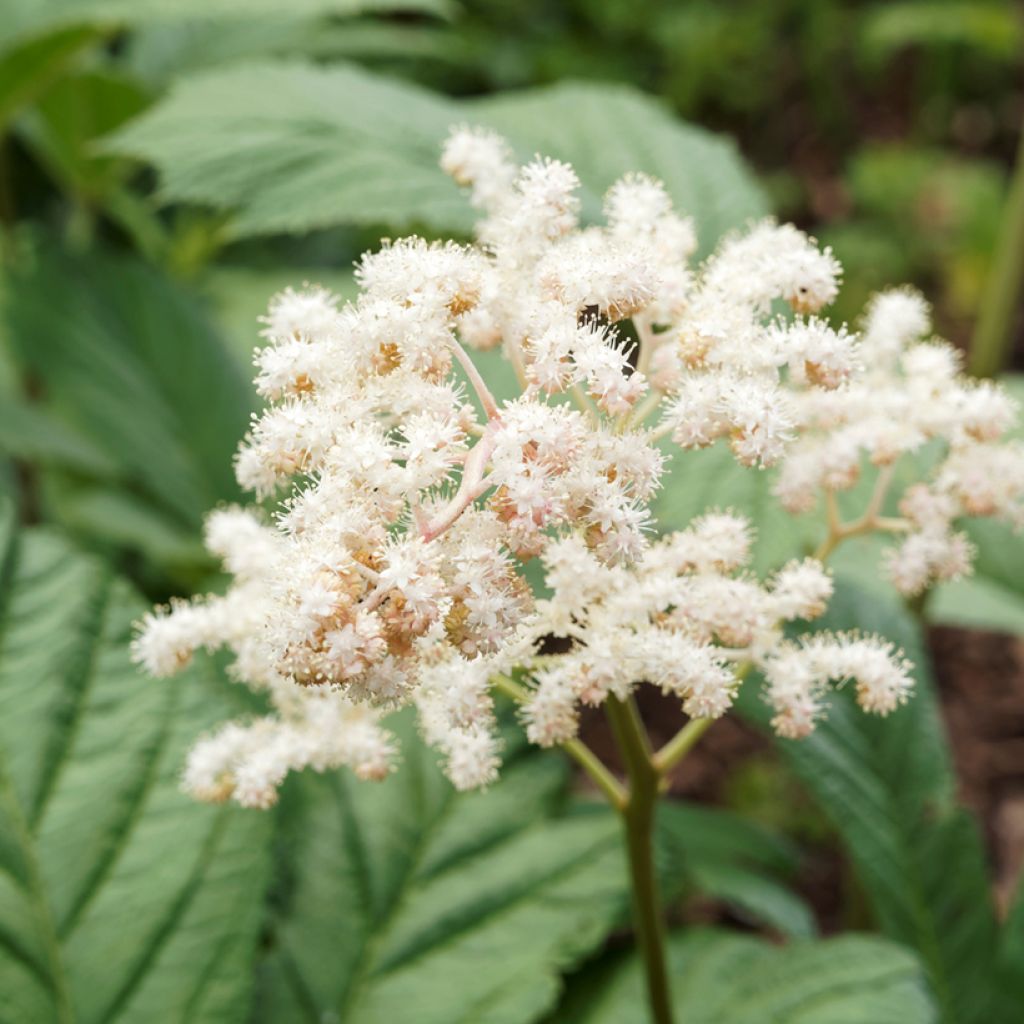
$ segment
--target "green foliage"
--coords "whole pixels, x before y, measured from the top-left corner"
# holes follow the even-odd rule
[[[194,296],[136,262],[95,254],[86,260],[47,252],[9,282],[2,300],[7,339],[26,380],[41,399],[30,415],[48,421],[34,438],[26,438],[25,411],[21,415],[21,449],[43,446],[50,469],[42,476],[43,496],[53,516],[94,538],[139,549],[167,568],[186,572],[205,571],[207,563],[197,548],[200,523],[208,508],[238,495],[231,468],[232,452],[246,429],[252,395],[244,372],[209,323]],[[0,429],[13,437],[19,428],[17,406],[0,417]]]
[[[30,104],[72,66],[82,51],[102,38],[102,34],[96,27],[69,28],[26,42],[3,53],[0,59],[0,130],[6,129],[10,119],[24,107]]]
[[[957,320],[971,316],[977,310],[999,227],[1005,188],[1005,173],[998,163],[952,156],[936,148],[902,144],[866,145],[852,157],[845,175],[853,216],[836,222],[821,232],[822,240],[832,245],[854,279],[845,285],[832,315],[835,320],[857,320],[871,292],[908,278],[924,284],[931,297],[941,299],[940,317]]]
[[[282,7],[278,0],[179,0],[0,0],[0,14],[5,30],[2,46],[7,46],[71,26],[96,25],[112,31],[125,26],[152,23],[173,24],[187,19],[204,18],[247,19],[257,16],[278,16]],[[292,15],[349,15],[373,11],[419,11],[444,14],[451,10],[448,0],[289,0],[288,9]]]
[[[126,175],[124,162],[91,152],[90,144],[96,138],[113,130],[142,111],[148,103],[148,97],[132,79],[107,71],[92,70],[63,77],[42,95],[38,104],[22,118],[18,128],[20,134],[52,176],[70,191],[92,200],[101,198],[104,191],[120,183]]]
[[[579,85],[462,104],[352,67],[338,65],[326,69],[294,63],[267,63],[198,75],[178,85],[162,103],[114,137],[109,148],[153,162],[161,173],[165,198],[239,209],[232,228],[236,236],[274,232],[295,232],[336,224],[389,224],[402,230],[417,224],[439,231],[469,232],[475,217],[464,197],[437,166],[441,144],[453,123],[468,121],[491,125],[503,131],[524,158],[538,151],[574,161],[583,182],[584,212],[593,218],[605,189],[627,169],[647,170],[663,178],[682,209],[696,214],[707,241],[764,210],[763,198],[730,146],[698,129],[678,124],[650,100],[624,89]],[[608,118],[618,124],[618,147],[606,145]]]
[[[813,795],[844,841],[876,921],[886,935],[918,950],[944,1021],[988,1022],[998,987],[994,973],[998,936],[980,836],[973,820],[954,801],[955,780],[919,629],[912,617],[895,602],[846,584],[840,588],[822,625],[837,629],[859,628],[874,631],[900,644],[915,666],[916,689],[911,702],[883,721],[864,714],[854,704],[849,693],[836,694],[827,718],[806,741],[779,741],[779,750]],[[748,696],[744,711],[762,723],[769,717],[766,708]]]
[[[473,218],[464,199],[437,167],[440,145],[450,126],[454,111],[446,101],[415,87],[375,76],[354,67],[321,68],[297,64],[268,64],[213,72],[188,79],[175,88],[163,103],[117,136],[113,148],[149,159],[161,170],[165,197],[241,210],[233,225],[235,234],[300,231],[337,223],[390,224],[402,230],[419,220],[439,229],[469,229]]]
[[[1012,64],[1017,60],[1024,40],[1024,22],[1018,9],[998,1],[975,0],[965,3],[942,0],[877,4],[866,14],[861,25],[860,45],[864,58],[875,64],[882,64],[904,49],[910,47],[951,47],[977,50],[988,59]]]
[[[657,830],[659,873],[669,894],[679,888],[721,901],[738,917],[753,925],[763,925],[791,938],[810,938],[816,933],[816,926],[809,906],[786,884],[799,868],[799,857],[794,847],[780,837],[749,821],[724,811],[667,800],[659,809]]]
[[[259,1021],[283,1022],[334,1020],[356,1024],[396,1021],[413,1011],[421,1024],[487,1020],[499,1024],[533,1021],[553,1003],[559,988],[558,973],[597,946],[622,915],[628,899],[616,820],[609,811],[553,817],[564,804],[568,770],[561,757],[519,747],[509,751],[501,781],[488,792],[458,796],[434,763],[435,755],[416,740],[412,719],[404,716],[394,722],[401,736],[404,760],[397,772],[382,784],[367,784],[339,774],[292,780],[287,790],[281,890],[272,927],[273,939],[260,972]]]
[[[629,171],[643,171],[663,180],[678,210],[694,217],[703,254],[707,254],[726,232],[768,212],[764,196],[732,142],[672,118],[662,106],[629,88],[579,84],[505,95],[467,105],[460,116],[494,127],[511,141],[524,160],[538,152],[568,161],[576,168],[582,183],[583,219],[597,220],[603,194],[612,183]],[[608,124],[615,125],[614,146],[608,139]]]
[[[197,733],[228,713],[224,684],[207,671],[193,670],[172,684],[142,683],[127,654],[130,625],[146,604],[99,562],[80,555],[49,531],[14,532],[8,515],[4,524],[0,581],[0,992],[0,1020],[14,1024],[160,1021],[202,1024],[244,1022],[251,997],[251,961],[261,918],[260,898],[268,875],[269,817],[228,807],[203,809],[178,792],[177,780],[185,750]]]
[[[936,1019],[916,960],[903,949],[882,940],[856,936],[776,947],[754,937],[713,930],[695,930],[670,937],[669,966],[676,1018],[689,1024],[763,1024],[770,1021],[788,1024],[929,1024]],[[639,960],[632,956],[601,963],[582,977],[557,1019],[560,1024],[645,1024],[647,1019]]]
[[[1004,924],[999,952],[998,975],[1001,1001],[999,1008],[1005,1012],[1008,1019],[1024,1002],[1024,875],[1017,884],[1017,891]]]

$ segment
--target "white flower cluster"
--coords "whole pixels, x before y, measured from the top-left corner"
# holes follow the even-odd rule
[[[970,572],[974,549],[965,535],[952,524],[964,516],[996,516],[1018,527],[1024,524],[1024,445],[1001,438],[1016,421],[1018,408],[1003,389],[989,381],[970,380],[962,374],[960,353],[947,343],[927,338],[930,331],[929,309],[921,297],[911,290],[893,290],[876,296],[869,307],[857,347],[861,368],[842,385],[827,395],[809,388],[790,395],[799,437],[786,456],[775,491],[785,507],[797,513],[814,507],[821,493],[846,491],[857,483],[866,464],[881,467],[887,491],[899,459],[912,480],[897,497],[901,519],[881,521],[891,532],[904,535],[899,545],[887,552],[885,569],[898,591],[911,597],[940,582]]]
[[[517,671],[530,694],[523,715],[531,740],[552,745],[574,735],[578,709],[648,681],[678,695],[691,716],[720,716],[734,700],[741,660],[762,669],[780,733],[803,736],[822,711],[826,682],[853,679],[863,708],[884,714],[902,701],[910,686],[905,664],[883,644],[867,638],[819,636],[800,646],[782,640],[781,623],[822,613],[832,588],[819,562],[793,562],[763,586],[748,575],[749,527],[730,514],[711,515],[651,545],[648,505],[664,468],[657,440],[669,434],[686,449],[728,439],[740,463],[761,467],[785,457],[780,490],[789,507],[804,508],[817,490],[852,483],[862,450],[878,463],[936,436],[950,441],[951,453],[929,483],[906,493],[904,514],[925,547],[960,513],[1015,510],[1020,474],[1015,450],[990,445],[1012,413],[997,391],[963,384],[946,349],[907,343],[925,332],[906,295],[876,302],[863,340],[813,317],[836,294],[839,265],[798,230],[768,222],[727,241],[698,272],[687,265],[696,245],[692,223],[675,213],[660,182],[628,175],[607,193],[605,227],[579,227],[576,173],[562,162],[540,159],[517,169],[501,138],[462,128],[448,139],[441,162],[484,211],[476,247],[402,239],[366,256],[357,267],[358,299],[345,305],[319,287],[289,290],[272,299],[255,384],[267,402],[236,458],[237,479],[276,513],[223,508],[208,520],[207,543],[235,580],[224,596],[174,604],[146,617],[134,645],[135,658],[155,676],[176,672],[200,649],[230,648],[237,677],[269,695],[271,712],[247,724],[230,724],[195,747],[185,784],[198,797],[267,807],[288,770],[348,765],[365,778],[386,774],[397,752],[380,716],[401,705],[415,704],[424,735],[459,789],[485,785],[496,777],[500,756],[491,688],[497,675]],[[499,404],[464,345],[471,350],[501,346],[522,385],[519,397]],[[555,597],[536,603],[522,573],[524,562],[540,557]],[[925,580],[949,574],[950,556],[927,549]],[[537,653],[552,635],[568,639],[568,653],[549,657]],[[791,322],[772,316],[777,299],[797,312]],[[896,577],[912,574],[905,553],[892,558]],[[662,409],[661,426],[644,426]]]
[[[859,704],[866,710],[886,715],[906,699],[912,684],[906,665],[880,642],[819,633],[804,647],[783,640],[782,624],[798,619],[812,619],[824,613],[833,585],[821,564],[811,559],[791,562],[764,584],[740,572],[749,561],[752,531],[748,521],[731,514],[711,513],[654,544],[630,567],[601,565],[577,538],[565,538],[549,546],[544,556],[553,597],[539,604],[538,633],[570,639],[572,646],[568,653],[543,658],[524,715],[530,740],[545,746],[563,742],[576,734],[580,705],[600,705],[610,694],[625,700],[640,679],[679,697],[686,713],[695,718],[718,718],[730,708],[740,683],[735,669],[745,661],[762,670],[769,683],[766,696],[777,713],[773,723],[781,734],[792,737],[807,735],[824,708],[823,690],[827,681],[855,680]]]

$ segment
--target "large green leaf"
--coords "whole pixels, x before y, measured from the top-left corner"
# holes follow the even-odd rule
[[[116,136],[116,149],[154,162],[160,171],[166,198],[240,209],[233,229],[239,234],[298,231],[339,223],[386,224],[400,229],[420,220],[436,228],[469,231],[473,218],[467,202],[437,166],[441,143],[458,115],[456,105],[413,85],[400,83],[350,66],[323,68],[295,63],[270,63],[215,71],[184,80],[172,90],[168,98]]]
[[[92,151],[93,143],[97,137],[108,133],[141,111],[148,104],[148,97],[132,79],[105,70],[92,69],[63,76],[41,95],[37,103],[18,120],[19,136],[58,184],[67,190],[86,199],[97,200],[124,178],[128,169],[125,161]]]
[[[161,173],[164,197],[237,209],[235,233],[298,232],[334,224],[387,224],[400,230],[419,223],[438,231],[469,232],[474,218],[468,204],[437,166],[441,145],[452,124],[465,121],[492,125],[505,133],[524,159],[540,151],[573,161],[582,180],[585,214],[596,214],[601,194],[626,170],[646,170],[663,178],[681,208],[696,217],[704,243],[711,244],[726,230],[766,211],[763,197],[731,145],[669,116],[656,102],[622,86],[564,85],[482,101],[458,102],[344,64],[325,68],[283,61],[236,67],[195,76],[180,83],[162,103],[115,136],[110,146],[154,163]]]
[[[258,1020],[270,1022],[333,1021],[366,1024],[398,1020],[415,1005],[418,1022],[511,1024],[535,1020],[554,1004],[560,985],[560,973],[598,946],[613,926],[624,921],[628,900],[619,822],[610,810],[596,805],[567,803],[568,763],[560,754],[531,749],[510,729],[502,779],[486,793],[457,795],[435,766],[435,755],[417,739],[407,716],[393,720],[402,740],[403,762],[393,778],[373,786],[340,774],[292,779],[285,793],[277,910],[262,976]],[[814,931],[807,908],[784,885],[797,863],[793,850],[777,837],[726,812],[674,803],[662,808],[658,836],[659,869],[667,895],[696,889],[721,900],[754,922],[802,936]]]
[[[618,178],[630,171],[643,171],[662,179],[679,210],[694,217],[703,254],[708,253],[726,232],[768,212],[766,199],[732,141],[676,119],[658,102],[626,86],[573,84],[504,95],[468,104],[461,113],[462,119],[491,125],[508,137],[525,160],[539,152],[571,162],[581,178],[584,218],[593,220],[599,216],[602,195]]]
[[[897,601],[841,583],[823,626],[840,629],[860,628],[877,632],[900,644],[915,664],[916,690],[908,704],[884,720],[863,714],[846,691],[835,695],[827,718],[806,741],[779,741],[780,751],[820,804],[845,842],[878,924],[887,935],[919,951],[945,1021],[986,1021],[992,992],[997,932],[981,842],[975,822],[954,802],[955,781],[919,626]],[[748,694],[744,711],[764,724],[767,710]]]
[[[0,21],[4,29],[0,44],[1,49],[71,26],[93,26],[113,31],[125,26],[152,23],[168,25],[187,19],[218,18],[244,20],[261,15],[281,16],[281,0],[0,0]],[[363,12],[414,11],[446,14],[452,9],[449,0],[289,0],[286,11],[293,15],[350,15]]]
[[[509,751],[502,780],[486,793],[457,795],[435,766],[433,754],[417,742],[407,717],[396,720],[403,742],[403,763],[389,780],[373,786],[340,774],[291,780],[286,792],[287,812],[280,904],[262,977],[258,1019],[279,1024],[332,1020],[344,1024],[387,1024],[414,1016],[418,1024],[510,1024],[535,1020],[557,997],[560,971],[593,949],[622,915],[627,899],[617,820],[603,809],[560,816],[568,769],[561,756],[520,749]]]
[[[87,259],[48,254],[11,280],[4,294],[3,313],[8,341],[48,416],[82,439],[82,450],[99,450],[112,472],[84,474],[81,455],[55,436],[48,453],[54,458],[63,449],[76,476],[55,481],[45,491],[56,517],[83,528],[83,513],[98,491],[115,495],[104,506],[135,509],[131,519],[147,518],[156,537],[176,532],[180,551],[193,550],[203,514],[212,506],[238,494],[231,467],[233,450],[246,429],[252,396],[244,371],[209,324],[196,297],[138,263],[93,253]],[[162,559],[160,551],[146,547],[146,532],[126,522],[122,542]],[[95,524],[105,539],[119,541],[120,518],[104,516]]]
[[[101,33],[94,28],[86,26],[68,28],[12,47],[10,37],[5,35],[0,47],[0,129],[5,130],[11,118],[34,100],[72,67],[82,51],[102,38]],[[4,8],[0,4],[0,17]]]
[[[144,607],[138,596],[100,564],[45,530],[16,534],[3,530],[0,588],[0,992],[0,1020],[8,1024],[94,1023],[217,1024],[245,1020],[251,990],[251,963],[261,915],[261,896],[267,875],[268,818],[255,813],[196,805],[177,790],[184,751],[199,732],[225,714],[224,686],[199,669],[172,683],[143,681],[128,658],[131,623]]]
[[[687,1024],[927,1024],[935,1019],[918,962],[904,949],[883,940],[857,936],[778,947],[752,937],[711,930],[698,930],[671,936],[668,950],[669,968],[676,1019]],[[639,961],[630,955],[610,964],[602,963],[580,977],[564,1010],[556,1018],[559,1024],[645,1024],[649,1020]]]
[[[246,19],[209,17],[172,24],[150,24],[139,27],[127,42],[123,60],[141,80],[161,87],[176,78],[231,63],[292,56],[318,60],[365,59],[409,62],[428,60],[450,65],[464,61],[467,45],[444,24],[455,12],[453,5],[435,0],[417,0],[400,4],[401,13],[417,13],[428,18],[327,17],[316,13],[291,13],[282,7],[272,14]],[[365,13],[374,14],[373,5]]]

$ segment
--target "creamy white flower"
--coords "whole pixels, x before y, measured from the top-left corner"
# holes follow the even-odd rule
[[[483,213],[474,246],[401,238],[362,258],[355,273],[360,295],[347,304],[316,285],[273,297],[255,358],[257,391],[267,402],[239,450],[234,469],[241,486],[277,502],[274,516],[229,506],[210,514],[205,542],[234,580],[224,595],[173,603],[144,617],[133,645],[134,658],[155,676],[179,672],[199,650],[229,649],[234,677],[267,695],[267,715],[224,726],[195,745],[185,770],[184,787],[198,798],[269,807],[288,772],[347,766],[364,779],[384,777],[399,754],[382,718],[397,708],[413,706],[423,735],[457,789],[484,787],[497,779],[502,747],[493,697],[496,680],[525,698],[520,714],[530,741],[548,747],[576,737],[582,707],[627,699],[639,684],[657,685],[694,718],[719,718],[735,701],[744,664],[761,670],[778,732],[806,736],[826,709],[828,683],[852,680],[865,711],[887,714],[905,700],[913,684],[903,657],[880,639],[822,634],[787,641],[784,624],[821,616],[832,593],[832,579],[816,559],[791,562],[763,581],[750,572],[753,528],[731,511],[712,511],[657,539],[649,507],[668,463],[657,442],[668,437],[683,449],[727,444],[742,467],[780,466],[774,489],[787,509],[807,512],[824,496],[835,518],[837,493],[877,474],[882,486],[854,533],[882,527],[897,536],[884,564],[897,589],[908,595],[968,572],[974,551],[956,521],[967,515],[994,515],[1024,525],[1024,445],[1002,442],[1018,411],[999,386],[965,380],[957,351],[931,339],[928,308],[915,292],[889,292],[871,302],[860,334],[814,316],[835,298],[841,273],[834,255],[792,226],[765,221],[728,237],[701,267],[688,265],[697,245],[691,219],[674,210],[664,185],[644,175],[626,175],[605,196],[605,224],[580,227],[579,179],[568,164],[540,157],[517,169],[505,141],[488,131],[460,127],[446,143],[441,163]],[[514,398],[499,402],[468,348],[501,348],[522,388]],[[933,468],[891,495],[897,462],[929,446]],[[525,571],[536,557],[551,595],[535,601]],[[795,315],[780,319],[779,300]]]

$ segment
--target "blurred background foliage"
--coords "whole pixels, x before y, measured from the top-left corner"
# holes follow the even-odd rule
[[[845,0],[694,0],[671,4],[652,0],[293,0],[0,0],[0,482],[28,522],[54,522],[109,558],[155,598],[196,590],[216,570],[197,542],[205,508],[239,497],[228,465],[252,409],[249,358],[268,297],[283,286],[313,280],[350,295],[352,262],[384,236],[470,237],[473,217],[465,198],[437,167],[438,142],[456,122],[487,123],[503,133],[524,160],[539,151],[572,161],[581,175],[584,219],[597,217],[603,190],[634,167],[662,177],[679,207],[696,218],[704,255],[725,232],[769,211],[794,221],[834,247],[846,271],[833,319],[855,323],[870,292],[895,282],[911,281],[935,303],[937,331],[969,348],[1004,228],[1024,103],[1024,8],[1008,0],[865,2]],[[666,488],[655,511],[671,526],[715,503],[745,509],[761,526],[756,566],[766,571],[814,542],[807,525],[775,508],[766,476],[737,473],[720,451],[692,455],[684,482]],[[931,601],[945,620],[1024,628],[1024,588],[1003,570],[1001,533],[982,545],[982,573]],[[977,361],[991,371],[1020,366],[1024,352],[994,345]],[[1020,341],[1020,310],[1010,309],[994,333]],[[1018,286],[1012,278],[1002,294],[1013,307]],[[1024,241],[1023,192],[1016,238]]]
[[[761,178],[776,213],[814,231],[835,247],[848,272],[837,318],[853,319],[868,292],[884,281],[911,280],[937,303],[940,329],[965,344],[978,307],[1024,109],[1024,10],[1011,0],[856,2],[848,0],[710,0],[567,0],[302,0],[292,3],[174,0],[5,0],[0,71],[0,124],[4,132],[0,213],[7,228],[32,219],[81,247],[98,237],[136,250],[179,275],[195,276],[217,257],[281,264],[282,242],[244,247],[230,243],[223,215],[152,203],[149,176],[130,160],[106,153],[95,143],[200,72],[272,58],[351,62],[461,98],[571,80],[626,83],[658,96],[682,118],[732,135]],[[290,242],[287,255],[296,263],[343,265],[378,233],[372,230]],[[616,124],[609,123],[607,145],[614,148]]]
[[[249,359],[269,295],[310,279],[350,296],[352,261],[386,234],[468,237],[473,221],[464,198],[436,167],[439,142],[453,122],[484,122],[502,131],[523,158],[539,151],[571,160],[581,174],[584,216],[595,216],[605,187],[633,167],[662,176],[679,206],[696,217],[705,254],[725,231],[772,210],[834,246],[846,270],[835,319],[854,322],[871,290],[909,280],[934,301],[939,332],[969,346],[1003,225],[1024,110],[1024,9],[1012,0],[689,0],[289,0],[0,0],[0,509],[16,505],[21,524],[57,526],[157,600],[216,583],[199,539],[205,509],[238,498],[229,460],[253,408]],[[999,932],[978,831],[954,804],[955,775],[937,714],[919,622],[885,596],[844,587],[835,624],[877,627],[904,645],[919,664],[921,694],[890,730],[841,713],[800,751],[763,741],[735,774],[699,791],[838,860],[844,906],[829,920],[796,855],[751,836],[730,816],[667,828],[669,847],[699,839],[709,846],[668,861],[688,871],[676,884],[726,905],[730,922],[799,938],[815,930],[806,895],[825,930],[874,922],[885,935],[919,951],[944,1020],[1000,1022],[998,1003],[1024,1000],[1024,943],[1024,899]],[[28,636],[6,664],[0,635],[1,746],[19,752],[38,708],[18,719],[24,677],[55,690],[52,734],[18,765],[40,765],[46,788],[81,754],[63,730],[93,676],[49,637],[46,617],[67,619],[53,634],[90,634],[95,610],[80,575],[105,574],[45,530],[11,540],[0,569],[0,607],[21,609],[11,637]],[[770,475],[743,473],[718,449],[695,454],[656,509],[673,526],[714,503],[753,514],[761,529],[756,568],[767,571],[811,544],[806,523],[781,512],[769,497]],[[506,809],[528,805],[514,781],[495,788],[492,823],[471,798],[412,799],[408,772],[383,790],[337,798],[317,791],[349,782],[299,779],[287,815],[328,805],[390,838],[416,807],[424,832],[451,800],[467,836],[528,825]],[[931,617],[1024,632],[1024,553],[997,527],[983,524],[977,577],[934,595]],[[184,744],[210,718],[167,710],[128,665],[125,644],[138,604],[108,613],[119,697],[93,709],[112,777],[130,780],[154,771],[159,742],[124,751],[108,707],[135,715],[134,692],[146,693],[153,736],[172,718]],[[290,876],[273,909],[302,944],[324,947],[318,886],[355,868],[335,862],[321,877]],[[620,921],[624,893],[590,889],[578,897],[563,932],[577,959]],[[296,980],[282,968],[286,950],[272,951],[261,984],[290,1012]],[[66,842],[39,837],[42,869],[63,885]],[[555,771],[546,789],[524,781],[522,791],[561,805],[567,780]],[[362,950],[347,918],[335,917],[327,945]],[[552,977],[573,958],[554,940],[536,954]],[[531,915],[546,913],[550,892],[534,879],[524,888]],[[598,849],[606,821],[561,823]],[[161,753],[159,799],[172,799],[176,761]],[[134,1019],[128,981],[104,1019]],[[325,1006],[340,1000],[332,978],[306,980]],[[878,553],[854,550],[839,570],[851,579]],[[393,924],[376,906],[360,927],[370,938]],[[603,1012],[572,1019],[625,1021],[613,991]],[[513,951],[531,950],[538,927],[530,915]],[[1018,320],[1015,351],[1001,355],[1002,369],[1024,366]],[[345,859],[340,842],[300,857]],[[452,987],[427,964],[416,984]],[[479,869],[496,894],[508,892],[506,876]],[[121,834],[142,819],[127,794]],[[475,942],[478,908],[466,906],[466,934]],[[519,769],[551,773],[551,761],[540,755]],[[100,882],[109,835],[94,840]],[[138,843],[155,862],[166,845],[159,839]],[[399,885],[430,894],[424,880],[405,876]],[[798,895],[778,879],[802,871]],[[92,986],[70,979],[72,1002]],[[501,1019],[536,1019],[537,1007]]]

